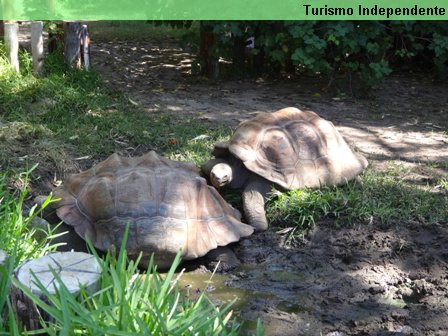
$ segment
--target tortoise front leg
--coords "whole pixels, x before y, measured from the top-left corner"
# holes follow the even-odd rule
[[[243,192],[243,207],[245,215],[246,221],[258,231],[265,231],[268,227],[268,223],[266,218],[265,209],[264,207],[268,192],[270,191],[270,184],[266,180],[257,177],[252,179],[247,185]]]

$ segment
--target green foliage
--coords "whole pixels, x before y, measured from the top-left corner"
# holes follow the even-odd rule
[[[267,212],[269,220],[275,224],[294,228],[290,231],[292,235],[301,234],[312,226],[318,220],[326,218],[335,220],[337,224],[358,222],[356,223],[378,222],[386,225],[395,222],[405,222],[416,221],[421,223],[430,224],[445,221],[448,217],[448,194],[446,188],[446,180],[442,179],[437,183],[437,188],[421,188],[410,185],[400,178],[401,168],[391,167],[388,171],[380,172],[369,170],[362,175],[362,183],[350,182],[343,186],[337,187],[326,187],[315,190],[308,189],[296,190],[285,193],[276,193],[272,199],[267,205]]]
[[[11,304],[8,298],[11,284],[11,277],[13,273],[14,269],[13,264],[14,266],[14,258],[10,258],[5,265],[0,265],[0,312],[7,312],[0,315],[0,335],[19,335],[19,332],[17,322],[12,310]]]
[[[42,256],[50,251],[54,251],[57,245],[50,243],[56,236],[53,229],[49,227],[46,229],[33,225],[33,221],[37,220],[37,216],[50,202],[49,196],[39,210],[35,205],[28,212],[24,211],[24,202],[28,194],[28,176],[31,170],[20,175],[18,180],[22,185],[21,189],[11,192],[7,184],[9,176],[4,172],[0,172],[0,249],[6,252],[9,256],[7,264],[0,268],[0,312],[8,311],[8,314],[0,314],[0,334],[9,335],[20,335],[19,330],[8,299],[9,290],[11,283],[11,276],[15,268],[21,263],[28,259]]]
[[[151,260],[146,274],[141,274],[138,269],[138,261],[129,261],[126,256],[125,248],[127,237],[126,231],[118,256],[114,257],[113,252],[109,252],[103,260],[96,255],[97,260],[102,266],[102,276],[100,280],[99,289],[93,293],[89,293],[83,289],[77,297],[69,292],[65,285],[57,278],[58,288],[56,294],[49,293],[46,287],[37,280],[39,288],[47,299],[43,300],[13,278],[14,285],[18,287],[39,307],[45,311],[52,317],[52,321],[43,323],[40,331],[50,335],[134,335],[139,334],[156,335],[238,335],[240,326],[231,320],[230,304],[223,307],[217,307],[207,299],[203,292],[196,301],[192,301],[179,290],[177,281],[181,274],[176,277],[174,272],[180,263],[180,255],[178,255],[168,273],[162,276],[156,272],[156,268]]]
[[[331,80],[340,75],[348,76],[354,79],[360,78],[360,84],[367,88],[371,87],[394,70],[406,66],[414,66],[430,68],[438,75],[446,74],[448,65],[448,26],[442,22],[400,21],[383,22],[379,21],[221,21],[206,23],[209,30],[211,26],[216,36],[212,54],[214,58],[222,58],[235,61],[235,56],[245,58],[241,61],[246,63],[246,71],[251,73],[261,70],[256,68],[264,64],[264,69],[276,73],[280,70],[289,72],[326,75]],[[235,50],[251,36],[255,36],[255,48],[246,50],[244,54],[235,55]]]
[[[24,215],[24,202],[28,194],[27,183],[28,185],[28,176],[32,170],[19,176],[19,181],[22,185],[20,190],[11,192],[7,186],[7,180],[8,176],[4,173],[0,173],[0,248],[10,255],[14,255],[14,267],[27,259],[41,256],[55,249],[56,245],[51,245],[51,240],[55,237],[54,230],[49,227],[45,230],[41,227],[33,225],[33,221],[37,220],[37,216],[50,202],[50,196],[39,210],[35,205]],[[43,235],[45,239],[37,239]]]

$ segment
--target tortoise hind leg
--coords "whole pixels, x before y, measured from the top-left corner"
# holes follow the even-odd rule
[[[265,209],[264,207],[268,192],[270,191],[270,184],[265,180],[261,178],[257,177],[252,179],[247,185],[243,192],[243,205],[246,221],[258,231],[265,231],[268,227],[268,223],[266,218]]]

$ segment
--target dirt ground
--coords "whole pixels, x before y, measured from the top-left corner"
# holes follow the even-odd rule
[[[237,305],[237,312],[243,320],[252,321],[261,318],[269,335],[324,335],[331,336],[354,335],[448,335],[448,222],[427,226],[416,223],[398,223],[384,227],[364,225],[335,229],[332,223],[318,223],[299,246],[285,247],[283,236],[272,231],[254,235],[233,246],[243,265],[236,270],[223,275],[223,285],[229,293],[245,293],[246,298]],[[92,61],[107,83],[126,92],[132,100],[150,112],[161,109],[176,115],[196,117],[211,125],[221,123],[232,127],[262,111],[273,111],[288,106],[313,110],[334,123],[352,146],[365,155],[372,166],[382,169],[394,161],[415,168],[412,178],[415,185],[429,183],[438,177],[448,177],[448,85],[433,83],[429,77],[422,74],[393,75],[377,88],[368,99],[357,100],[338,92],[338,86],[328,89],[326,82],[317,79],[299,78],[271,81],[261,79],[234,81],[209,81],[189,76],[190,66],[193,56],[180,48],[172,41],[168,40],[162,43],[143,42],[121,43],[92,43]],[[211,297],[216,288],[210,286]]]

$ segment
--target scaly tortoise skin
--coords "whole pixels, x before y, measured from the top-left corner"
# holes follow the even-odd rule
[[[250,120],[241,123],[228,143],[216,144],[213,153],[216,158],[204,164],[202,169],[215,187],[221,187],[227,184],[235,188],[244,188],[243,200],[246,217],[251,225],[260,230],[267,229],[267,224],[264,212],[264,202],[260,200],[260,195],[266,198],[266,193],[271,189],[272,185],[284,190],[290,190],[308,187],[313,188],[329,185],[338,185],[354,178],[364,170],[368,164],[366,159],[362,155],[353,152],[332,123],[318,116],[314,111],[304,111],[290,107],[271,113],[262,113]],[[260,210],[260,201],[263,205]]]
[[[179,249],[184,260],[188,260],[200,257],[218,246],[224,246],[252,233],[254,229],[240,221],[240,213],[226,202],[213,187],[208,186],[205,180],[198,175],[196,168],[193,164],[173,161],[158,155],[153,151],[140,157],[131,158],[121,157],[115,154],[88,170],[71,176],[64,185],[54,190],[54,199],[62,199],[54,204],[58,217],[73,228],[80,237],[88,236],[96,248],[105,251],[112,246],[120,248],[126,225],[129,223],[129,235],[126,249],[130,258],[136,258],[140,252],[144,252],[140,265],[147,266],[153,252],[156,265],[162,268],[169,267]]]

